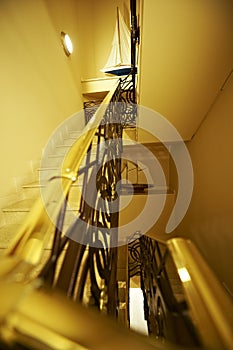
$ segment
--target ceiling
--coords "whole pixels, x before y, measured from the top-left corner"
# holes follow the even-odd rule
[[[174,125],[184,140],[189,140],[194,135],[203,119],[204,119],[231,73],[233,60],[233,1],[229,0],[175,0],[143,0],[141,14],[141,33],[139,63],[139,104],[158,112]]]

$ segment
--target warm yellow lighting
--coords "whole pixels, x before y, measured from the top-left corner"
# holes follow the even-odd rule
[[[178,271],[178,273],[182,282],[187,282],[191,280],[191,278],[189,274],[189,273],[185,267],[181,268],[179,268]]]
[[[71,40],[68,34],[67,34],[63,32],[61,32],[61,35],[63,47],[66,54],[68,57],[71,53],[72,55],[73,49],[73,45]]]

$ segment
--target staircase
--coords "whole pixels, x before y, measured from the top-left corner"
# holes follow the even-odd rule
[[[150,216],[143,215],[137,223],[124,237],[126,243],[130,241],[133,235],[138,234],[139,244],[135,241],[137,247],[130,250],[128,245],[122,245],[118,250],[101,248],[86,247],[69,239],[69,243],[61,253],[62,261],[56,260],[57,267],[50,285],[50,276],[53,260],[50,254],[52,247],[51,240],[44,249],[43,259],[33,272],[32,279],[40,273],[46,282],[43,288],[54,286],[53,280],[58,288],[67,292],[67,286],[73,278],[77,279],[77,289],[73,290],[71,296],[74,301],[79,301],[79,293],[85,305],[97,307],[104,313],[112,308],[114,316],[116,308],[119,323],[125,326],[131,325],[135,331],[142,329],[137,318],[129,320],[128,305],[131,309],[140,307],[138,302],[131,302],[131,296],[136,293],[129,293],[128,288],[142,289],[144,298],[144,309],[149,331],[157,338],[151,341],[151,346],[160,349],[165,339],[172,342],[178,346],[193,348],[207,344],[210,349],[219,349],[218,344],[224,341],[224,349],[229,349],[228,339],[231,343],[229,328],[225,335],[213,337],[215,333],[215,325],[212,313],[212,290],[207,293],[201,283],[208,285],[209,277],[213,286],[213,296],[220,296],[213,305],[218,308],[218,300],[226,304],[225,309],[231,308],[228,300],[203,260],[190,242],[178,238],[167,240],[172,237],[166,234],[166,225],[174,205],[176,197],[175,190],[171,188],[170,169],[171,162],[169,149],[160,143],[144,143],[145,154],[140,145],[136,144],[135,129],[125,129],[123,135],[124,144],[122,157],[120,197],[119,228],[129,224],[138,219],[143,211],[148,198],[154,198],[159,205],[164,201],[162,210],[158,219],[154,221],[147,231],[143,232],[143,224],[149,220]],[[43,155],[43,161],[35,167],[29,177],[30,181],[22,186],[18,193],[18,200],[2,208],[0,228],[0,252],[2,255],[18,231],[22,222],[30,212],[33,204],[45,187],[48,178],[55,176],[60,177],[59,170],[61,163],[69,149],[82,132],[85,123],[83,118],[83,124],[77,128],[75,123],[47,145]],[[70,194],[68,210],[78,212],[78,207],[81,185],[78,181],[73,183]],[[108,261],[110,268],[99,275],[101,284],[97,291],[99,304],[96,303],[95,294],[92,289],[97,277],[90,274],[96,269],[95,261],[102,269],[101,263]],[[206,318],[208,318],[209,336],[203,333],[204,324],[199,312],[195,313],[201,302],[203,303],[202,312],[206,311]],[[132,262],[138,264],[137,257],[139,247],[140,268],[135,272],[130,265],[132,256],[137,259]],[[55,313],[57,309],[56,303],[60,299],[50,300],[49,292],[44,294]],[[218,309],[218,314],[226,325],[230,325],[230,318]],[[153,168],[153,158],[157,158],[157,166],[163,174],[162,178]],[[80,292],[78,278],[84,276],[85,289]],[[179,270],[185,270],[190,279],[182,280]],[[112,276],[112,266],[116,275],[116,279],[106,279],[106,271]],[[53,319],[54,331],[59,333],[59,324],[58,320]],[[70,316],[74,306],[80,307],[80,303],[70,304]],[[8,288],[24,288],[23,284],[18,284]],[[68,305],[60,311],[67,315]],[[117,295],[112,304],[111,300],[117,288]],[[197,334],[193,326],[198,319]],[[31,308],[31,317],[38,316]],[[86,278],[86,266],[91,277]],[[32,238],[32,245],[40,226]],[[75,319],[81,316],[77,313],[73,312]],[[46,307],[40,294],[42,307]],[[45,314],[43,314],[43,321],[46,326]],[[70,334],[70,323],[66,334]],[[156,206],[151,206],[152,211],[156,210]],[[65,225],[69,225],[69,216]],[[3,283],[3,289],[9,285]],[[3,291],[3,297],[8,293]],[[140,231],[146,235],[141,236]],[[104,250],[106,255],[101,255]],[[146,343],[148,338],[143,338]],[[164,348],[169,349],[170,345]],[[58,240],[58,244],[63,243]],[[37,331],[34,336],[38,335]]]
[[[170,160],[169,151],[161,144],[149,144],[144,146],[152,153],[148,153],[148,159],[145,159],[145,155],[141,155],[141,148],[131,144],[130,140],[135,140],[135,130],[132,129],[124,131],[125,144],[122,157],[127,161],[123,161],[122,172],[122,181],[121,200],[123,204],[131,198],[131,202],[129,206],[124,209],[120,215],[120,226],[126,224],[128,220],[132,220],[132,215],[139,215],[145,203],[147,196],[147,189],[143,186],[149,181],[152,188],[152,195],[159,198],[162,194],[166,196],[166,201],[164,209],[161,216],[158,221],[151,229],[149,233],[154,238],[168,239],[164,233],[166,224],[175,200],[175,192],[169,188],[169,164]],[[47,145],[43,155],[43,161],[37,163],[29,177],[30,181],[22,186],[19,192],[19,200],[2,208],[2,212],[4,219],[4,224],[0,228],[0,251],[2,255],[18,231],[22,222],[29,213],[35,201],[41,194],[45,185],[46,181],[58,172],[65,155],[72,145],[82,132],[82,128],[74,130],[74,125],[73,125],[64,133],[59,133],[63,136],[55,138]],[[145,171],[150,173],[151,160],[150,157],[156,157],[158,160],[164,172],[166,182],[165,186],[155,186],[153,176],[149,175],[149,179],[144,176]],[[124,285],[128,279],[127,256],[127,249],[120,247],[119,250],[118,279]],[[77,199],[80,194],[80,187],[79,183],[73,183],[69,198],[69,210],[75,212],[78,210],[77,205]],[[127,309],[122,309],[119,313],[120,323],[127,324]],[[51,241],[45,249],[42,262],[49,256],[51,249]],[[131,285],[135,288],[140,288],[140,284],[138,278],[131,279]],[[138,320],[130,320],[135,330]],[[129,184],[133,185],[135,193],[133,197],[130,189]],[[122,295],[122,306],[127,298],[126,294]],[[131,162],[132,154],[137,161]],[[148,169],[141,165],[145,163]],[[134,234],[132,231],[129,235]],[[67,226],[70,223],[66,222]],[[128,292],[125,289],[124,293]]]
[[[122,180],[121,201],[123,206],[131,197],[131,202],[120,214],[120,225],[124,225],[141,212],[146,201],[148,190],[143,186],[149,182],[150,190],[151,195],[158,197],[166,195],[166,200],[164,208],[161,215],[158,220],[147,233],[151,238],[158,238],[166,240],[169,237],[164,234],[165,227],[175,201],[175,191],[170,188],[170,177],[169,170],[170,158],[169,151],[160,143],[155,143],[143,144],[149,152],[147,160],[140,147],[130,142],[136,140],[135,130],[132,128],[124,131],[123,139],[124,137]],[[65,155],[80,134],[84,125],[84,122],[79,124],[80,128],[75,130],[72,121],[69,129],[62,132],[58,131],[46,147],[42,162],[35,162],[31,174],[28,175],[29,182],[22,185],[17,194],[18,200],[3,207],[0,224],[0,255],[6,249],[18,230],[21,223],[29,213],[32,206],[37,198],[41,195],[41,191],[47,180],[58,172]],[[157,179],[151,176],[151,161],[150,157],[157,159],[162,168],[165,177],[166,185],[155,184]],[[79,183],[73,184],[69,200],[70,210],[76,210],[77,197],[80,193]],[[132,199],[132,189],[129,184],[134,186],[135,193]],[[144,174],[149,173],[149,181]],[[59,137],[55,136],[59,133]]]
[[[147,208],[147,215],[150,216],[161,204],[162,210],[156,221],[151,220],[151,225],[146,231],[142,229],[142,233],[154,239],[159,239],[165,242],[170,236],[165,233],[166,226],[175,202],[176,196],[175,189],[171,188],[170,183],[170,163],[171,161],[169,151],[162,143],[158,142],[154,143],[132,144],[127,144],[127,140],[125,146],[124,146],[122,158],[125,159],[133,159],[133,162],[126,162],[122,176],[122,181],[121,202],[124,208],[120,214],[120,226],[126,224],[140,216],[147,202],[148,198],[152,198],[153,208],[151,213]],[[143,221],[150,220],[144,213]],[[127,207],[124,207],[124,203],[129,203]],[[140,224],[136,230],[140,231]],[[132,198],[132,190],[134,190],[134,194]],[[162,205],[163,200],[164,202],[163,207]]]
[[[166,199],[163,211],[157,222],[151,228],[147,233],[152,238],[160,238],[165,240],[169,237],[164,234],[165,226],[175,202],[175,191],[170,188],[170,169],[169,171],[170,158],[169,151],[160,143],[148,143],[143,145],[148,151],[145,155],[140,146],[131,143],[132,140],[136,142],[136,133],[134,128],[125,129],[123,136],[124,140],[123,159],[122,180],[121,201],[123,206],[131,198],[132,190],[129,184],[133,184],[135,193],[129,205],[120,214],[120,225],[124,225],[130,220],[141,212],[146,201],[148,190],[143,186],[147,183],[150,187],[150,194],[158,198],[165,195]],[[10,242],[19,228],[21,223],[29,212],[36,199],[41,195],[41,191],[47,180],[58,172],[65,155],[71,146],[79,136],[85,124],[84,120],[80,123],[76,123],[73,117],[68,126],[61,126],[49,142],[44,152],[42,162],[35,162],[31,174],[28,174],[29,181],[24,183],[17,192],[17,200],[1,208],[0,223],[0,255],[7,248]],[[153,158],[157,159],[162,169],[165,179],[165,183],[159,185],[155,176],[153,179],[153,169],[150,169]],[[70,198],[70,207],[75,210],[74,206],[77,202],[77,195],[79,195],[79,183],[75,183],[72,187]],[[145,174],[149,174],[149,178],[146,178]]]
[[[64,128],[67,130],[62,132],[58,131],[53,139],[51,139],[46,147],[46,154],[43,154],[43,160],[35,162],[31,172],[28,176],[24,177],[29,181],[25,180],[24,183],[13,197],[16,201],[11,200],[9,204],[5,205],[1,208],[0,233],[0,254],[3,254],[4,250],[8,247],[10,243],[20,228],[21,224],[29,213],[33,205],[38,197],[41,196],[41,192],[45,186],[46,181],[55,174],[59,172],[60,165],[63,160],[65,155],[72,145],[77,139],[81,133],[84,123],[79,123],[80,129],[77,130]],[[69,205],[72,207],[72,198],[76,198],[79,188],[79,184],[75,183],[72,187]]]
[[[169,237],[165,232],[166,225],[175,201],[175,191],[170,188],[170,158],[169,149],[159,142],[151,143],[144,142],[143,145],[137,143],[137,130],[133,127],[124,129],[123,136],[123,149],[121,175],[122,179],[120,193],[120,202],[123,207],[119,215],[119,227],[126,225],[139,218],[148,199],[153,197],[158,204],[164,199],[164,205],[160,216],[153,223],[145,233],[140,225],[148,219],[143,215],[139,223],[124,237],[126,244],[136,232],[141,231],[151,238],[165,242]],[[43,153],[42,161],[34,167],[29,182],[21,186],[19,200],[1,209],[4,219],[4,225],[0,225],[0,249],[2,254],[19,230],[21,224],[30,211],[35,201],[42,193],[48,180],[54,176],[60,176],[59,171],[66,154],[72,145],[79,137],[87,120],[83,114],[83,121],[78,123],[75,117],[71,119],[65,127],[61,126],[52,136]],[[128,294],[128,287],[140,290],[141,286],[138,276],[130,276],[128,269],[128,251],[127,244],[118,248],[117,265],[118,301],[119,305],[118,316],[119,322],[125,326],[129,324],[128,303],[132,311],[135,307],[130,302]],[[69,198],[69,207],[67,211],[78,212],[77,206],[81,191],[81,183],[77,182],[73,183]],[[52,244],[51,239],[44,251],[43,260],[37,270],[38,272],[50,255]],[[93,302],[88,296],[88,289],[91,283],[87,280],[84,303],[89,304]],[[66,264],[62,259],[62,264],[58,263],[67,275],[71,272],[69,270],[72,265]],[[140,329],[137,318],[129,321],[135,330]],[[66,282],[61,278],[58,282],[58,286],[62,289]],[[68,247],[72,254],[78,251],[72,245]],[[64,226],[69,226],[69,216]],[[153,163],[156,158],[157,165]]]

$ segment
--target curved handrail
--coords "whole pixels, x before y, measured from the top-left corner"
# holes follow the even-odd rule
[[[137,263],[132,264],[132,273],[141,274],[141,286],[144,296],[144,301],[145,313],[148,324],[149,333],[155,335],[159,338],[168,340],[187,348],[198,348],[216,350],[231,350],[233,342],[233,303],[229,296],[195,246],[190,240],[182,238],[171,238],[165,242],[155,240],[145,236],[141,236],[137,243],[133,243],[138,251],[137,258]]]
[[[0,300],[8,300],[0,310],[0,348],[2,340],[4,343],[4,349],[14,349],[14,345],[18,344],[22,345],[24,349],[44,350],[82,350],[86,349],[105,350],[131,349],[138,350],[180,350],[175,346],[168,343],[163,343],[138,334],[122,327],[115,320],[73,302],[68,299],[62,294],[56,291],[48,293],[42,290],[38,290],[38,281],[26,285],[15,283],[0,282]]]
[[[168,249],[172,255],[174,263],[176,267],[182,283],[185,295],[189,308],[192,320],[200,336],[202,343],[208,349],[231,349],[233,342],[233,304],[226,292],[193,243],[189,240],[181,238],[173,238],[167,242]]]
[[[22,225],[19,231],[4,254],[7,257],[14,256],[14,259],[8,260],[0,269],[0,276],[9,272],[16,268],[20,260],[27,262],[24,266],[24,272],[39,263],[43,249],[49,238],[49,229],[56,220],[62,207],[64,199],[67,195],[72,185],[77,179],[79,169],[97,130],[119,83],[114,84],[112,89],[107,95],[89,122],[85,127],[77,140],[72,146],[64,160],[59,178],[50,181],[49,185],[43,198],[38,198],[31,211]],[[49,217],[46,212],[46,206],[49,202],[53,207]],[[57,196],[61,187],[63,190],[63,196]],[[51,219],[51,214],[54,216]]]

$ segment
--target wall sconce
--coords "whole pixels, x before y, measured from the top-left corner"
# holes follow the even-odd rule
[[[63,32],[61,32],[61,38],[63,47],[66,55],[69,56],[72,54],[73,50],[73,45],[71,40],[68,34]]]

